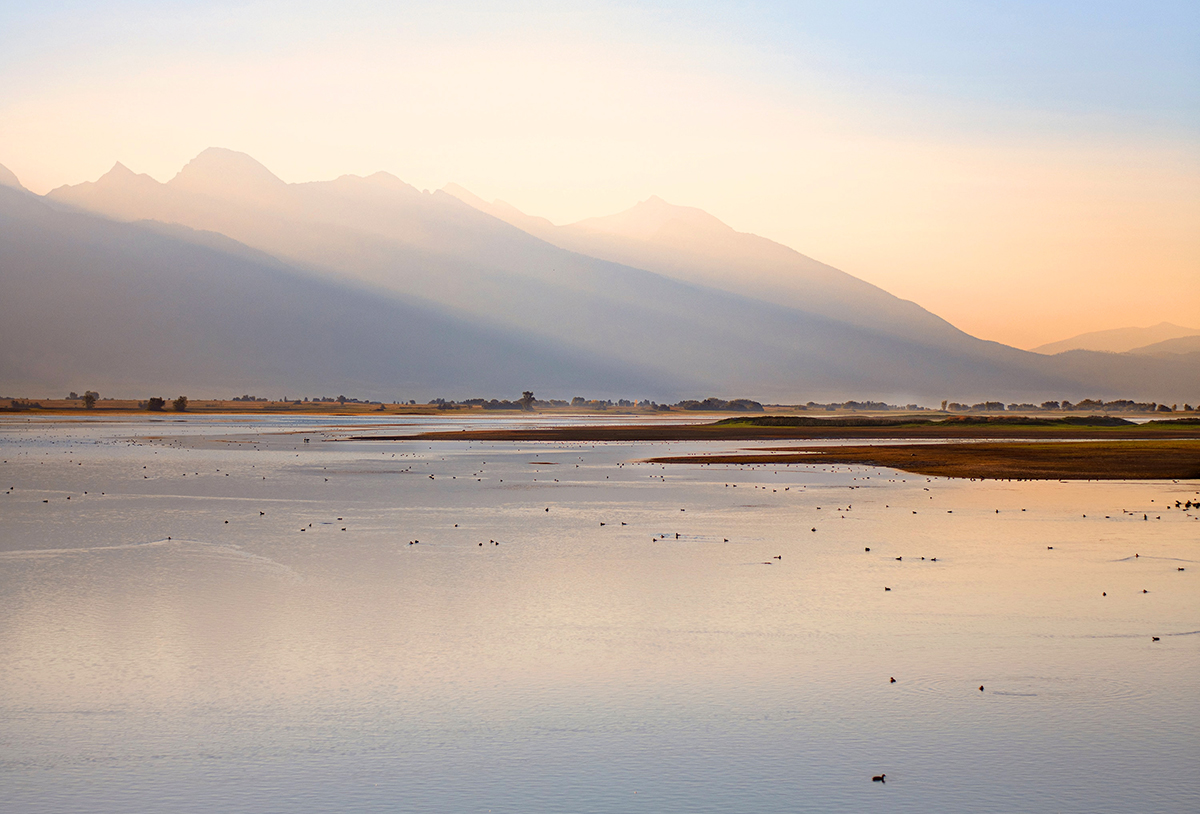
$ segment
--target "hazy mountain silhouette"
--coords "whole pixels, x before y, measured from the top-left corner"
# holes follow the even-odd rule
[[[1200,354],[1200,333],[1174,338],[1154,343],[1127,351],[1130,354],[1158,356],[1186,354]]]
[[[390,293],[313,277],[219,235],[159,224],[124,224],[89,215],[56,211],[32,194],[2,187],[0,197],[0,377],[6,393],[58,393],[83,387],[142,395],[232,395],[243,392],[290,396],[346,394],[381,398],[517,394],[522,390],[621,394],[656,387],[679,388],[687,384],[625,365],[619,368],[586,352],[548,344],[508,330],[484,325]]]
[[[678,394],[678,383],[688,382],[692,393],[794,400],[872,398],[924,400],[1142,395],[1163,399],[1159,386],[1172,378],[1150,366],[1096,365],[1085,359],[1050,362],[1045,357],[970,337],[917,306],[765,239],[739,234],[702,212],[653,200],[621,215],[570,226],[569,234],[592,241],[601,259],[566,248],[530,233],[547,230],[541,219],[507,222],[444,192],[424,193],[387,174],[287,185],[248,155],[209,148],[164,185],[118,165],[95,182],[59,188],[47,197],[53,202],[125,220],[149,219],[217,233],[327,279],[348,279],[435,303],[465,320],[501,325],[533,341],[583,349],[626,370],[658,373],[659,386],[640,393],[658,399]],[[794,275],[781,290],[776,277],[781,267]]]
[[[0,186],[19,189],[23,189],[16,175],[7,168],[0,164]]]
[[[1148,327],[1130,327],[1090,332],[1040,346],[1033,349],[1035,353],[1054,354],[1077,349],[1117,353],[1129,351],[1163,341],[1182,337],[1200,335],[1200,329],[1188,328],[1164,322]]]
[[[543,218],[530,216],[499,200],[490,204],[453,183],[444,189],[467,203],[558,246],[595,257],[647,269],[680,280],[715,287],[932,344],[960,345],[973,338],[913,302],[905,301],[877,287],[765,238],[737,231],[701,209],[670,204],[655,195],[616,215],[593,218],[560,227]]]

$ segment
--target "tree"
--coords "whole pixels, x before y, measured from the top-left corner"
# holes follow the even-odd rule
[[[93,409],[96,402],[98,394],[90,391],[87,391],[83,397],[84,405],[86,409]]]
[[[188,397],[181,395],[172,402],[173,409],[177,412],[182,412],[186,411],[188,404]]]
[[[521,398],[519,402],[524,411],[532,411],[533,404],[535,400],[533,391],[523,391]]]
[[[165,406],[165,400],[161,397],[151,397],[147,403],[147,409],[151,411],[162,411]]]

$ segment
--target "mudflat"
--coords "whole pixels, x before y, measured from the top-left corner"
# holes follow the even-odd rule
[[[1118,417],[1102,416],[1046,419],[1017,417],[972,417],[941,419],[885,418],[866,417],[827,419],[799,416],[766,416],[689,424],[659,422],[613,425],[579,425],[425,432],[416,434],[359,436],[357,440],[456,440],[573,442],[634,441],[710,441],[840,439],[989,439],[999,438],[1042,439],[1200,439],[1200,419],[1153,420],[1139,425]]]
[[[1144,440],[912,444],[797,448],[714,455],[671,456],[649,459],[652,464],[850,464],[886,467],[929,476],[989,479],[1086,479],[1091,480],[1200,479],[1200,440],[1155,440]]]

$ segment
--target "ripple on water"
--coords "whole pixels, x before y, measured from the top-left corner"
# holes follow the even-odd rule
[[[156,551],[192,559],[204,559],[229,564],[239,568],[247,568],[288,580],[301,581],[300,575],[287,565],[263,556],[245,551],[236,546],[192,540],[163,539],[105,546],[33,549],[0,552],[0,561],[47,560],[93,555],[101,556]]]
[[[1052,676],[996,675],[967,678],[960,676],[927,676],[907,679],[903,683],[903,691],[949,699],[971,696],[1004,698],[1017,700],[1034,698],[1057,701],[1127,701],[1149,697],[1148,689],[1138,683],[1108,676]],[[978,689],[981,685],[986,689],[982,692]]]

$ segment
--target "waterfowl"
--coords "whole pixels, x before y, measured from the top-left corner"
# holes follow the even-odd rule
[[[873,782],[877,782],[886,783],[886,774],[880,774],[871,778]]]

